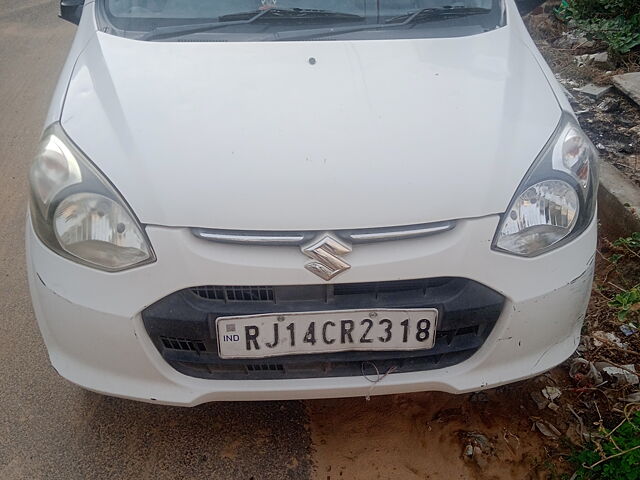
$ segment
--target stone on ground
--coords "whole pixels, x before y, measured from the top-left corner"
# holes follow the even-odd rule
[[[611,88],[610,86],[599,86],[590,83],[580,88],[576,88],[575,90],[597,100],[598,100],[607,93],[608,93]]]
[[[640,72],[634,72],[613,76],[612,80],[615,86],[627,95],[632,99],[640,106]]]

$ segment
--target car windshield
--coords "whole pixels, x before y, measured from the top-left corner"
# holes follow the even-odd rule
[[[171,40],[187,37],[193,41],[244,41],[397,38],[458,36],[474,34],[497,28],[503,24],[502,0],[102,0],[99,4],[104,31],[143,40]]]

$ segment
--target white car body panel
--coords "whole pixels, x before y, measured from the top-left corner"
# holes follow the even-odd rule
[[[42,245],[28,223],[27,245],[29,278],[36,314],[53,365],[60,374],[74,383],[98,392],[150,402],[188,406],[218,400],[273,400],[340,397],[432,390],[460,393],[494,387],[536,375],[561,363],[577,348],[592,281],[597,230],[596,221],[574,242],[535,259],[525,259],[490,251],[486,248],[498,224],[498,216],[464,221],[454,230],[438,236],[402,241],[399,249],[395,241],[371,245],[355,250],[354,266],[340,281],[351,282],[429,276],[458,276],[478,281],[508,296],[497,324],[481,349],[468,360],[449,368],[389,375],[373,389],[369,380],[361,376],[283,380],[203,380],[180,374],[166,363],[150,340],[139,312],[163,296],[189,286],[203,284],[246,283],[249,278],[257,284],[314,283],[313,278],[303,269],[304,257],[294,248],[218,245],[211,246],[193,237],[187,229],[153,227],[148,231],[158,255],[158,263],[118,274],[99,272],[65,260]]]
[[[319,230],[407,225],[503,213],[529,167],[557,126],[562,111],[537,62],[520,38],[520,30],[507,26],[488,33],[458,38],[378,41],[180,43],[135,41],[98,32],[80,55],[71,78],[60,123],[72,139],[118,188],[144,224],[248,230]],[[312,56],[318,61],[313,67],[307,60]]]
[[[67,134],[119,191],[143,225],[157,258],[154,263],[111,274],[61,257],[41,242],[27,217],[26,243],[29,283],[36,315],[53,367],[66,379],[93,391],[149,402],[188,406],[210,401],[321,398],[436,390],[459,393],[493,387],[536,375],[564,361],[577,348],[592,281],[597,233],[597,219],[570,242],[534,258],[517,257],[490,249],[498,224],[523,178],[570,107],[562,90],[529,37],[512,0],[506,0],[507,26],[482,34],[459,38],[292,42],[142,42],[98,32],[93,0],[86,2],[80,26],[54,94],[45,127],[59,121]],[[445,368],[389,374],[374,386],[362,376],[252,380],[203,379],[181,373],[166,362],[141,319],[146,308],[171,295],[198,285],[291,286],[451,277],[475,281],[504,296],[504,305],[488,338],[467,360]],[[419,224],[454,220],[455,229],[417,238],[355,245],[346,258],[351,267],[326,283],[305,268],[308,259],[297,246],[236,245],[196,239],[189,227],[257,231],[326,231]]]

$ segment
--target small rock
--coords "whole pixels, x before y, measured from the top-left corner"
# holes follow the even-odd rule
[[[553,386],[547,386],[549,387],[545,387],[542,391],[542,395],[544,395],[544,397],[550,401],[553,401],[561,396],[562,394],[561,390],[557,387]]]
[[[595,42],[589,39],[581,32],[573,30],[575,31],[563,32],[562,36],[555,41],[555,46],[562,48],[590,48],[594,46]]]
[[[465,448],[464,453],[465,456],[470,458],[473,457],[474,449],[472,445],[471,444],[467,444]]]
[[[488,438],[484,435],[479,433],[473,432],[469,432],[468,436],[476,446],[480,448],[483,452],[489,452],[491,449],[491,445]]]
[[[561,407],[557,404],[553,402],[551,402],[548,404],[548,408],[555,412],[557,412],[560,408]]]
[[[570,78],[565,78],[560,75],[561,74],[556,74],[555,76],[562,85],[568,85],[572,87],[576,87],[580,85],[580,83]]]
[[[587,96],[594,99],[598,100],[611,90],[611,86],[599,86],[590,83],[580,88],[576,88],[575,90],[582,93]]]
[[[603,52],[597,53],[591,55],[592,61],[594,65],[600,68],[607,69],[611,66],[609,56],[607,52]]]
[[[586,54],[582,55],[574,56],[574,62],[580,67],[587,66],[590,62],[590,55]]]
[[[539,410],[543,410],[549,404],[549,400],[544,397],[543,394],[538,391],[533,391],[530,395],[533,400],[536,404]]]
[[[588,65],[592,65],[596,66],[600,68],[609,68],[610,66],[608,52],[599,52],[601,53],[579,55],[575,56],[574,60],[578,65],[580,67]]]

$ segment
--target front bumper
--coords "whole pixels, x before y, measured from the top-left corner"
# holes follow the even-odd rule
[[[212,243],[195,238],[188,229],[148,226],[147,232],[159,259],[156,263],[125,272],[107,274],[64,260],[40,243],[27,220],[27,257],[30,289],[38,322],[54,368],[65,378],[88,389],[115,396],[166,404],[191,406],[210,401],[296,399],[370,395],[432,390],[460,393],[488,388],[533,376],[562,362],[576,349],[592,283],[596,237],[596,221],[576,240],[554,251],[530,260],[489,250],[499,218],[494,216],[460,221],[454,230],[429,237],[357,246],[348,258],[353,267],[331,283],[346,283],[460,276],[487,286],[505,297],[505,304],[494,328],[478,351],[461,363],[441,369],[390,374],[376,384],[361,376],[256,380],[216,380],[196,378],[180,373],[163,360],[143,325],[141,311],[159,300],[179,290],[200,285],[316,285],[319,279],[302,267],[307,260],[296,247],[251,247]]]

